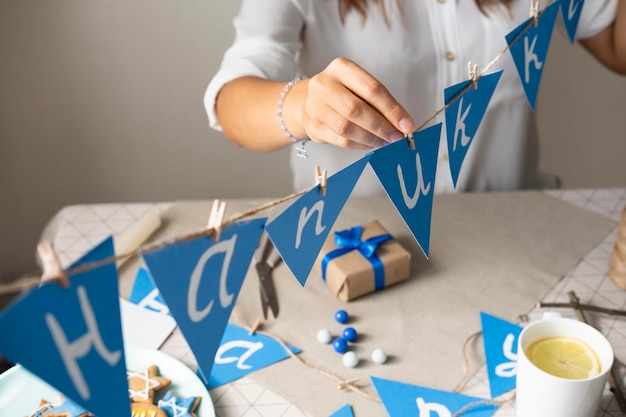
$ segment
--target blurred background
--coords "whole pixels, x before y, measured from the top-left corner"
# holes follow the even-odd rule
[[[204,90],[234,36],[232,22],[241,1],[106,0],[64,0],[52,1],[22,0],[0,2],[0,281],[8,281],[37,270],[34,250],[47,221],[65,205],[113,202],[153,202],[193,199],[252,197],[282,197],[292,192],[286,151],[264,154],[240,149],[208,127],[202,101]],[[559,175],[565,188],[626,187],[626,78],[616,76],[596,63],[582,48],[555,32],[541,83],[537,109],[543,138],[541,164],[544,170]]]

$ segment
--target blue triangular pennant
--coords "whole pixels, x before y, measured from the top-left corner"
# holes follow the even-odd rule
[[[456,188],[458,178],[463,161],[480,124],[501,76],[502,70],[479,77],[474,87],[471,80],[463,82],[447,88],[444,92],[446,107],[445,113],[448,150],[450,169],[454,186]]]
[[[156,251],[142,254],[144,261],[196,359],[199,367],[205,375],[209,375],[217,349],[247,272],[254,252],[259,241],[266,218],[232,224],[222,230],[220,239],[217,243],[210,237],[204,236],[170,245]]]
[[[329,416],[330,417],[354,417],[353,411],[351,406],[350,404],[346,404],[338,410]]]
[[[321,193],[317,185],[299,198],[271,221],[266,227],[267,234],[280,254],[284,262],[298,281],[304,286],[324,242],[363,171],[368,159],[368,155],[328,177],[325,195]]]
[[[515,388],[516,380],[517,346],[517,340],[522,328],[516,324],[501,319],[483,312],[481,312],[481,320],[486,363],[490,385],[490,389],[491,397],[494,398]]]
[[[129,301],[137,305],[159,313],[171,315],[167,306],[147,269],[140,267],[137,272],[129,298]]]
[[[510,52],[516,66],[525,93],[531,108],[534,110],[539,86],[547,55],[556,18],[559,8],[559,3],[555,2],[544,9],[544,10],[538,18],[536,24],[533,22],[534,18],[530,18],[507,35],[506,40],[510,47]]]
[[[570,42],[574,44],[577,29],[582,9],[583,9],[585,0],[559,0],[561,6],[561,10],[564,23]]]
[[[378,149],[370,154],[370,163],[385,190],[427,258],[429,253],[431,219],[438,151],[441,132],[441,123],[415,133],[414,138],[415,150],[411,150],[406,140],[401,140]]]
[[[283,345],[273,338],[259,333],[250,334],[249,330],[228,323],[215,357],[215,361],[209,379],[206,383],[208,389],[212,389],[245,376],[289,357]],[[293,353],[300,353],[299,349],[289,346]],[[200,373],[201,378],[206,378]]]
[[[113,240],[109,237],[69,268],[69,270],[85,264],[86,271],[69,276],[70,287],[64,288],[56,283],[48,283],[26,294],[6,309],[0,317],[0,334],[6,335],[0,339],[0,352],[13,362],[18,362],[78,404],[95,414],[103,417],[129,415],[130,411],[119,303],[118,278],[115,261],[89,268],[87,264],[109,258],[114,256]]]
[[[390,417],[423,416],[430,416],[449,417],[463,409],[468,411],[462,414],[474,417],[491,417],[500,406],[496,404],[491,404],[480,398],[467,396],[461,394],[437,390],[430,388],[383,379],[375,377],[371,377],[372,382],[386,410]]]

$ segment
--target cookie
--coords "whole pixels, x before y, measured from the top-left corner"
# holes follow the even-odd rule
[[[154,403],[154,397],[155,391],[165,388],[171,384],[171,380],[157,376],[158,370],[157,365],[153,365],[139,371],[135,371],[127,370],[127,373],[129,398],[134,402],[141,402]]]
[[[89,417],[93,415],[73,401],[61,395],[60,398],[60,403],[54,404],[48,402],[44,400],[41,400],[39,409],[31,417]]]
[[[168,417],[167,413],[163,410],[156,406],[156,405],[144,402],[132,402],[131,405],[131,417]]]
[[[164,397],[164,398],[158,401],[157,405],[167,413],[167,417],[197,417],[195,411],[199,404],[202,397],[197,396],[187,397],[185,398],[177,396],[173,391],[168,391]]]

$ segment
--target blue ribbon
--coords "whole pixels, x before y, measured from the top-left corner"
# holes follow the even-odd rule
[[[379,244],[385,241],[393,239],[390,233],[372,237],[364,241],[361,240],[362,230],[362,226],[357,226],[346,230],[335,232],[335,244],[337,248],[327,253],[322,259],[321,267],[322,271],[322,279],[326,282],[326,273],[327,265],[334,259],[354,250],[358,251],[371,263],[374,273],[375,292],[385,287],[385,281],[384,266],[382,261],[375,253]]]

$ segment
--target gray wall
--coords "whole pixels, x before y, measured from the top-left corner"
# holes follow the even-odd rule
[[[49,218],[65,205],[85,203],[163,201],[170,200],[245,197],[281,197],[291,192],[286,153],[261,154],[237,148],[207,126],[201,95],[233,37],[232,20],[240,1],[190,0],[59,0],[55,1],[5,0],[0,3],[0,279],[8,279],[33,270],[36,241]],[[543,168],[561,175],[566,187],[626,186],[626,118],[624,114],[626,79],[614,76],[591,60],[583,50],[556,38],[550,53],[538,103],[544,140]]]

